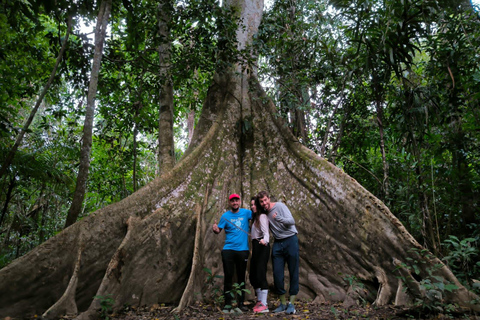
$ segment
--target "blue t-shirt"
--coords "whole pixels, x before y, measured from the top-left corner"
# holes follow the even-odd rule
[[[249,222],[252,218],[252,212],[246,209],[240,208],[237,213],[233,213],[230,211],[225,212],[222,216],[219,223],[218,222],[218,227],[225,230],[226,236],[225,241],[224,250],[247,251],[249,250],[248,238],[249,226]]]

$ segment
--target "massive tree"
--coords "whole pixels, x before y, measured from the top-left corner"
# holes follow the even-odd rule
[[[0,271],[0,317],[41,314],[52,318],[62,314],[79,314],[80,319],[94,316],[100,301],[93,296],[112,296],[116,309],[128,305],[151,305],[159,302],[179,304],[179,309],[188,304],[204,289],[203,267],[208,267],[216,273],[221,270],[220,253],[222,241],[211,232],[211,225],[226,208],[228,193],[239,192],[247,205],[249,196],[266,189],[279,201],[284,201],[295,216],[299,232],[301,296],[321,301],[332,300],[351,304],[359,293],[352,282],[362,281],[369,294],[364,297],[381,306],[388,303],[407,304],[412,297],[437,299],[477,309],[471,302],[476,297],[465,289],[441,261],[424,250],[383,203],[341,170],[301,145],[276,114],[275,108],[248,67],[239,64],[216,73],[190,146],[183,158],[176,166],[124,200],[97,211],[73,225]],[[237,31],[238,48],[250,51],[249,45],[260,23],[263,3],[257,0],[229,1],[240,22]],[[437,285],[424,286],[426,282]]]

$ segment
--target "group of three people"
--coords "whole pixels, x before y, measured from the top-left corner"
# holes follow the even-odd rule
[[[251,210],[240,208],[240,197],[237,193],[229,195],[229,204],[230,210],[223,214],[218,224],[215,222],[212,228],[214,233],[218,234],[225,229],[225,242],[222,252],[222,258],[224,273],[224,289],[225,305],[224,312],[231,312],[240,313],[249,309],[244,306],[245,276],[249,254],[248,238],[249,234],[249,222],[252,221],[251,229],[252,253],[249,276],[250,282],[256,291],[257,303],[253,309],[254,313],[262,313],[269,312],[267,300],[268,290],[268,284],[266,276],[268,262],[270,254],[270,241],[269,230],[273,234],[274,241],[271,255],[272,261],[275,293],[279,295],[280,305],[272,312],[285,312],[290,315],[295,313],[294,301],[299,289],[299,248],[295,220],[286,205],[280,202],[271,202],[268,192],[262,191],[257,196],[252,198],[250,206]],[[232,292],[234,272],[236,273],[238,283],[242,284],[238,293],[238,302],[236,309],[230,308],[233,296]],[[284,273],[285,263],[287,263],[290,277],[289,302],[286,301],[286,291],[284,285]]]

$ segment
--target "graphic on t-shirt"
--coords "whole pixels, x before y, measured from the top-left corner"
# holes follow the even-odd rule
[[[249,229],[248,222],[251,218],[251,210],[241,209],[237,213],[233,213],[229,211],[223,214],[219,224],[218,223],[219,228],[224,228],[226,233],[225,244],[223,250],[229,250],[244,251],[249,250],[248,241]]]

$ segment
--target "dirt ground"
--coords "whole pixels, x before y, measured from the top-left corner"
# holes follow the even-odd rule
[[[341,304],[314,304],[310,302],[305,302],[299,301],[295,303],[297,312],[293,315],[286,315],[285,313],[275,314],[271,312],[263,314],[254,314],[253,311],[246,312],[240,315],[224,315],[221,310],[210,305],[204,305],[200,303],[193,305],[178,313],[173,312],[174,306],[156,306],[148,308],[127,309],[117,314],[110,315],[109,319],[120,320],[140,320],[147,319],[152,320],[175,319],[192,319],[205,320],[222,319],[226,320],[267,319],[352,319],[388,319],[392,320],[401,319],[463,319],[480,320],[480,315],[455,313],[443,314],[441,313],[426,315],[410,309],[396,307],[391,305],[382,307],[364,306],[359,306],[351,308],[347,310],[343,308]],[[270,310],[274,310],[275,302],[269,304]],[[253,304],[248,306],[252,308]]]

